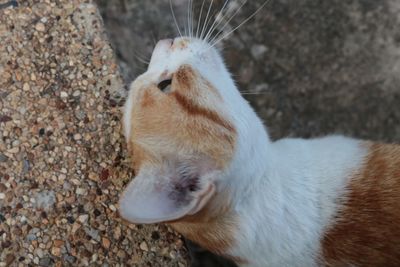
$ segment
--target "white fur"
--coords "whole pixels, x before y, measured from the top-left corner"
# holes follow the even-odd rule
[[[123,127],[124,129],[125,138],[128,140],[129,136],[130,138],[131,124],[132,119],[131,117],[133,106],[133,102],[132,91],[130,91],[128,95],[128,97],[124,107]]]
[[[234,177],[235,183],[232,187],[236,189],[235,204],[236,212],[240,214],[241,226],[236,236],[239,245],[231,251],[233,255],[251,260],[250,266],[300,266],[315,266],[320,252],[320,242],[326,229],[333,223],[333,217],[339,208],[338,203],[339,198],[343,196],[347,182],[351,175],[362,163],[363,157],[366,153],[358,141],[338,136],[333,136],[314,140],[292,139],[285,139],[272,143],[255,141],[253,151],[249,151],[246,145],[237,156],[237,165],[233,163],[230,178]],[[257,139],[249,137],[246,142]]]
[[[192,40],[186,49],[171,51],[166,48],[159,48],[154,52],[148,72],[138,80],[149,82],[157,82],[165,71],[172,73],[184,64],[189,64],[193,67],[215,87],[223,97],[223,102],[218,107],[225,118],[231,121],[237,130],[238,136],[234,158],[225,171],[217,179],[218,192],[228,187],[233,196],[233,206],[240,218],[239,229],[236,233],[236,245],[229,251],[230,255],[248,260],[251,267],[316,266],[320,250],[320,242],[324,232],[333,222],[333,218],[339,207],[338,202],[343,195],[352,173],[360,167],[366,152],[359,141],[339,136],[334,136],[312,140],[294,139],[285,139],[275,142],[271,142],[264,126],[251,107],[241,96],[217,51],[200,40]],[[125,129],[129,129],[130,114],[125,113]],[[126,112],[132,109],[132,100],[128,99]],[[127,139],[130,133],[126,131]]]

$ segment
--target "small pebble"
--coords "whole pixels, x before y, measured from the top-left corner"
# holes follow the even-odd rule
[[[87,191],[86,190],[86,189],[78,187],[75,192],[76,192],[77,195],[85,195]]]
[[[73,137],[75,141],[76,139],[77,141],[82,139],[82,135],[78,133],[76,135],[75,133]]]
[[[5,259],[6,265],[9,266],[14,262],[15,258],[16,257],[12,254],[8,254]]]
[[[53,261],[52,260],[51,258],[47,257],[40,259],[39,264],[39,265],[43,267],[47,267],[51,266]]]
[[[6,191],[7,190],[7,186],[5,184],[1,183],[0,184],[0,193],[2,193]]]
[[[149,249],[147,243],[144,241],[140,243],[140,249],[147,252],[148,250],[149,252]]]
[[[84,231],[86,231],[84,232],[94,240],[96,241],[100,241],[100,238],[99,231],[95,229],[91,228],[85,227]]]
[[[0,162],[7,162],[8,158],[8,157],[1,153],[0,154]]]
[[[53,245],[56,247],[60,247],[64,245],[64,241],[62,240],[57,240],[59,239],[53,241]]]
[[[102,244],[105,249],[109,249],[111,244],[110,240],[108,238],[104,237],[102,239]]]
[[[169,253],[170,257],[170,258],[174,259],[178,256],[177,255],[176,251],[173,250]]]
[[[45,26],[42,22],[38,22],[35,27],[36,30],[40,32],[44,32],[45,30]]]
[[[24,83],[23,88],[24,91],[29,91],[30,90],[30,86],[29,83]]]
[[[78,221],[84,224],[86,223],[89,217],[87,214],[83,214],[85,215],[81,215],[78,217]]]
[[[61,92],[60,93],[60,97],[63,98],[68,98],[68,93],[63,91]]]
[[[81,226],[80,224],[75,222],[72,227],[72,231],[71,229],[72,234],[75,234],[78,229],[82,227]]]

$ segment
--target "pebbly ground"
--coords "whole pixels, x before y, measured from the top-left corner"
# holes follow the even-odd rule
[[[133,177],[127,162],[121,128],[120,96],[124,94],[124,87],[113,52],[105,35],[102,21],[97,9],[89,0],[21,1],[19,7],[0,10],[0,266],[186,266],[186,252],[182,240],[166,226],[153,226],[129,225],[121,221],[117,212],[117,201],[123,185]]]

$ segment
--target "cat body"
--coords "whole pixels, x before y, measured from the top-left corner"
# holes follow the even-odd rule
[[[266,128],[236,87],[217,50],[201,40],[190,37],[159,41],[154,51],[148,71],[132,83],[124,114],[124,128],[128,146],[137,175],[127,187],[120,200],[120,215],[132,223],[168,223],[186,237],[213,252],[231,259],[241,266],[255,267],[282,266],[400,266],[400,146],[376,144],[339,136],[333,136],[309,140],[299,139],[284,139],[274,142],[270,141]]]

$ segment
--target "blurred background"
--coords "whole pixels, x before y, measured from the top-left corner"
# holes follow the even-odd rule
[[[223,42],[223,54],[230,70],[245,98],[249,100],[266,124],[273,139],[289,136],[296,137],[312,137],[336,133],[359,138],[390,142],[400,142],[400,1],[396,0],[301,0],[271,0],[267,6]],[[112,44],[115,49],[126,85],[146,69],[145,61],[149,60],[154,45],[160,39],[178,36],[168,0],[97,0]],[[229,23],[225,31],[235,28],[263,4],[265,0],[252,0],[247,2]],[[224,263],[197,248],[192,266],[224,266]],[[188,0],[172,0],[178,22],[182,29],[186,23]],[[213,20],[224,3],[223,0],[205,0],[203,14],[213,1],[212,14]],[[232,16],[244,0],[238,1],[230,0],[226,8]],[[199,17],[203,0],[194,0],[195,19]]]

